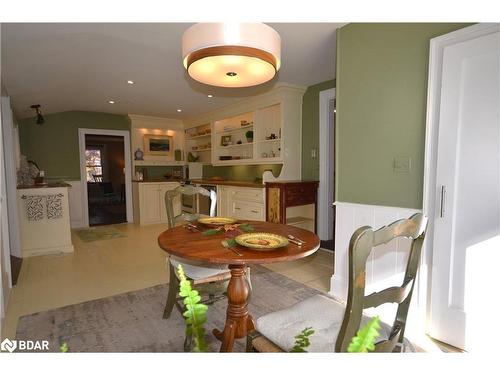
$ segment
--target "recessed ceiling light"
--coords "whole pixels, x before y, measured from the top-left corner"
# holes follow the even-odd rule
[[[209,97],[207,98],[211,98],[214,96],[211,94],[206,95]]]
[[[131,80],[128,80],[127,83],[131,85],[133,85],[135,82]]]
[[[182,109],[177,109],[177,112],[182,112]]]
[[[109,104],[113,104],[116,102],[113,100],[109,100],[108,102]]]

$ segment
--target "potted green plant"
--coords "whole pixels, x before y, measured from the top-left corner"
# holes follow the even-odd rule
[[[246,132],[245,135],[248,143],[252,143],[253,141],[253,132],[254,131],[250,130]]]

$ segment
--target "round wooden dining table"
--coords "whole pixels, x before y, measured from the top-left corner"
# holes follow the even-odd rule
[[[318,250],[320,243],[318,236],[311,232],[294,226],[267,222],[243,221],[253,226],[253,233],[262,232],[278,234],[285,237],[291,235],[304,241],[301,247],[291,242],[287,246],[276,249],[255,250],[237,245],[231,249],[223,246],[222,241],[227,238],[224,232],[214,235],[205,235],[200,231],[193,231],[181,226],[166,230],[159,235],[158,240],[159,246],[168,253],[185,259],[199,262],[221,264],[228,265],[231,275],[227,290],[228,303],[225,326],[223,330],[213,330],[214,335],[222,341],[220,352],[231,352],[235,339],[246,337],[247,333],[255,329],[254,321],[248,311],[248,304],[250,296],[250,288],[246,278],[246,266],[251,265],[290,261],[306,257]],[[209,229],[197,224],[202,230]]]

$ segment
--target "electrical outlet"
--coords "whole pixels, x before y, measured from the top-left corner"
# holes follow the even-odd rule
[[[317,157],[317,149],[313,148],[313,150],[312,148],[310,152],[311,154],[311,158],[314,159]]]
[[[411,169],[411,158],[407,156],[397,156],[395,157],[394,158],[393,165],[393,169],[394,173],[410,173]]]

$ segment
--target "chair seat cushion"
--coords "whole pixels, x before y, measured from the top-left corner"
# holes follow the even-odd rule
[[[332,298],[322,295],[315,295],[286,309],[265,315],[257,319],[256,325],[256,329],[262,334],[285,351],[290,351],[295,342],[295,338],[305,327],[312,327],[315,332],[310,338],[310,346],[306,350],[309,352],[334,352],[335,344],[343,320],[345,309],[344,305]],[[387,339],[390,329],[387,325],[382,324],[381,334],[377,341]],[[361,327],[371,319],[363,315]]]
[[[177,268],[179,264],[181,264],[187,277],[193,280],[198,280],[214,276],[228,271],[228,267],[226,265],[206,264],[202,264],[198,263],[188,260],[172,256],[171,255],[169,260],[174,268]]]

